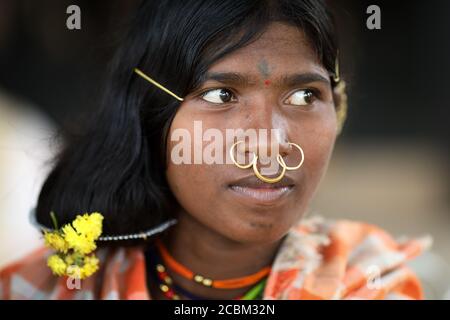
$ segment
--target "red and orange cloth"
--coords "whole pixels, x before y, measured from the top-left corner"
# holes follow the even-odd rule
[[[330,221],[314,217],[305,219],[291,229],[277,253],[264,293],[264,299],[423,299],[423,293],[419,279],[404,263],[417,256],[431,245],[431,237],[426,237],[397,241],[382,229],[366,223],[344,220]],[[89,278],[81,281],[80,289],[69,289],[67,285],[68,278],[54,276],[46,264],[46,259],[51,252],[45,248],[37,250],[21,260],[0,271],[0,299],[151,299],[147,286],[145,260],[143,248],[98,249],[97,255],[100,260],[100,270]]]

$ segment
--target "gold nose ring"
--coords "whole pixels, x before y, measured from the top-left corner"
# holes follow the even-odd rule
[[[291,167],[287,166],[282,157],[277,157],[277,160],[280,165],[290,171],[299,169],[302,165],[304,161],[304,152],[302,148],[298,145],[294,143],[290,142],[288,144],[295,147],[299,150],[301,155],[301,159],[298,165],[296,166]]]
[[[281,164],[282,170],[280,174],[280,175],[274,178],[269,178],[262,175],[259,171],[257,167],[257,161],[254,161],[253,164],[253,170],[256,176],[261,180],[267,183],[275,183],[281,180],[284,176],[286,171],[286,167],[282,165]],[[280,160],[283,164],[284,162],[282,158],[278,153],[277,158],[278,163],[280,163]]]
[[[277,161],[282,168],[281,172],[277,177],[273,178],[269,178],[262,175],[257,168],[258,157],[253,151],[253,157],[252,161],[248,164],[244,165],[239,164],[236,160],[234,156],[234,148],[239,144],[245,142],[241,140],[234,143],[230,149],[230,156],[232,161],[238,168],[245,169],[252,167],[255,174],[259,179],[267,183],[275,183],[279,181],[284,177],[286,170],[295,170],[299,168],[303,164],[304,160],[304,153],[301,147],[294,143],[289,143],[289,145],[293,145],[300,151],[301,155],[301,160],[297,166],[291,167],[287,166],[284,160],[280,154],[277,155]]]
[[[235,165],[239,168],[243,169],[247,169],[251,167],[253,164],[257,162],[257,157],[255,153],[253,153],[253,157],[252,161],[248,164],[246,165],[242,165],[237,162],[234,157],[234,149],[238,144],[243,143],[245,142],[241,140],[233,144],[231,148],[230,149],[230,155],[231,159]]]

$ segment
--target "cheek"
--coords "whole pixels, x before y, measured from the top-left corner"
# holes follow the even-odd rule
[[[214,206],[214,199],[217,199],[217,186],[215,185],[208,168],[203,165],[176,165],[172,163],[168,166],[166,173],[168,183],[174,195],[184,209],[189,212],[197,212],[201,209],[206,211],[210,208]]]
[[[220,167],[215,165],[199,164],[194,164],[195,158],[195,150],[200,149],[201,154],[206,142],[196,141],[195,137],[194,122],[197,118],[193,112],[187,112],[187,106],[181,108],[175,117],[170,129],[166,155],[167,156],[166,171],[166,175],[169,186],[183,211],[195,217],[196,219],[205,223],[212,219],[212,213],[216,212],[215,208],[220,206],[221,187],[217,182],[216,176],[220,176]],[[181,140],[172,141],[172,134],[178,129],[182,129],[190,136],[190,140],[183,140],[183,144],[186,142],[190,150],[190,164],[183,163],[177,164],[172,161],[172,151],[176,146],[181,144]],[[210,127],[215,126],[202,118],[203,131]]]
[[[333,113],[328,116],[323,118],[311,125],[303,139],[304,145],[305,157],[308,161],[305,160],[305,170],[312,186],[315,188],[327,169],[328,165],[333,149],[336,138],[337,132],[336,119]]]

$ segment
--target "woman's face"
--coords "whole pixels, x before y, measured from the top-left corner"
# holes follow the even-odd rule
[[[279,240],[304,213],[326,169],[337,134],[337,123],[329,74],[321,64],[302,32],[296,28],[282,23],[272,23],[269,28],[257,41],[232,53],[216,63],[208,70],[208,74],[235,73],[247,81],[240,81],[235,77],[214,77],[204,82],[200,88],[186,97],[175,117],[169,132],[167,174],[169,184],[182,209],[179,215],[185,215],[211,230],[229,239],[240,242],[270,242]],[[267,129],[268,139],[258,140],[258,147],[265,146],[270,154],[276,142],[287,165],[294,166],[302,159],[298,150],[289,146],[288,142],[296,143],[303,148],[305,159],[300,169],[286,172],[286,177],[277,184],[263,183],[255,177],[252,168],[241,169],[232,164],[193,164],[174,164],[171,158],[173,148],[181,141],[170,141],[175,129],[186,129],[191,135],[191,155],[194,160],[194,150],[204,150],[213,142],[198,138],[198,131],[194,133],[194,121],[201,121],[202,133],[211,128],[219,130],[223,135],[223,159],[227,155],[234,141],[225,140],[227,129]],[[240,152],[250,150],[250,143],[241,146]],[[247,161],[252,156],[248,152]]]

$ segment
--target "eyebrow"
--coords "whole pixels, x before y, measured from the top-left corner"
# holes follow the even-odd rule
[[[305,73],[296,73],[282,76],[275,79],[271,82],[275,85],[287,87],[291,87],[295,86],[302,85],[313,82],[321,82],[327,84],[331,84],[330,80],[318,73],[310,72]],[[248,75],[234,72],[210,72],[205,75],[203,79],[203,83],[209,80],[213,80],[227,85],[244,86],[250,86],[258,83]]]

